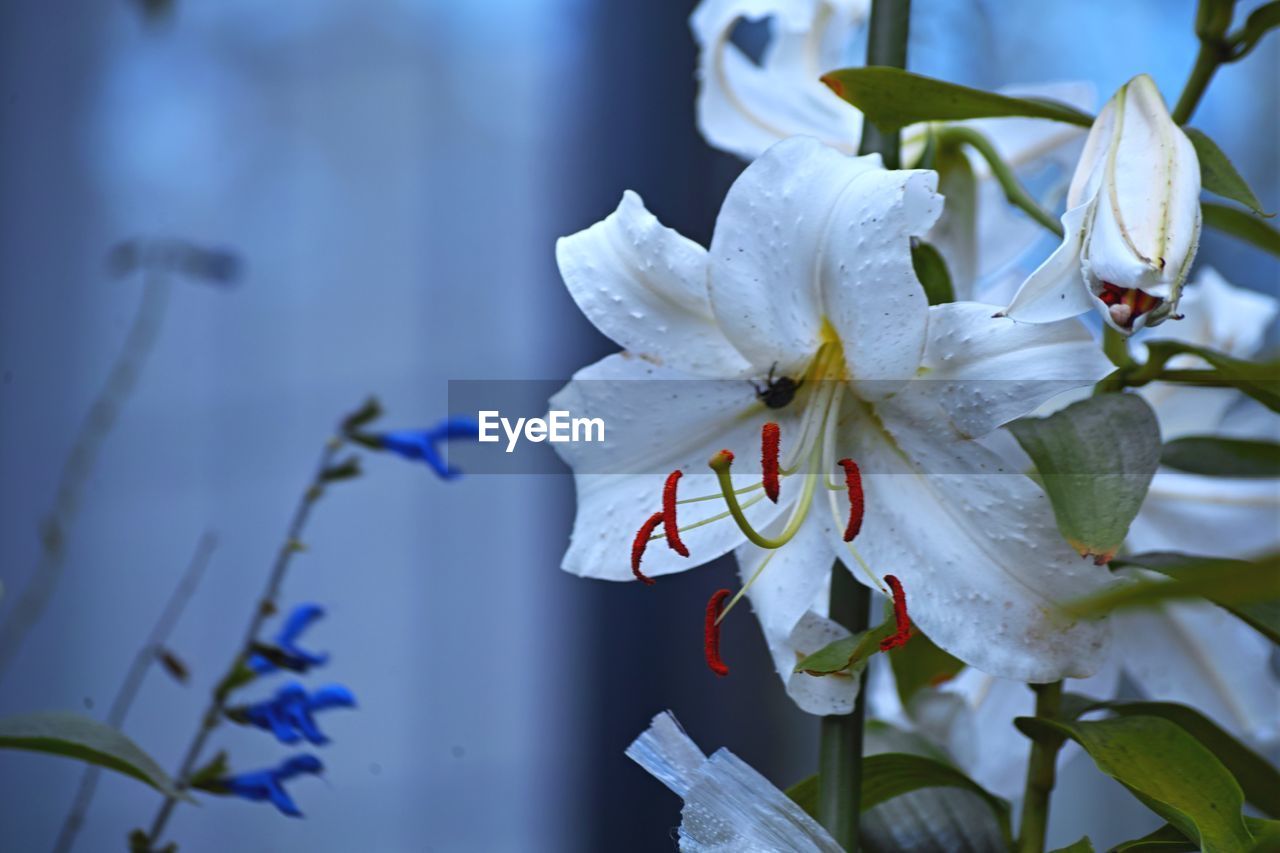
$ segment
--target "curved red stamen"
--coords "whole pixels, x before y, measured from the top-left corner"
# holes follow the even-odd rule
[[[762,428],[762,464],[763,484],[766,495],[772,502],[777,503],[780,490],[779,471],[780,427],[776,422],[766,422]]]
[[[646,549],[649,539],[656,528],[663,520],[664,512],[658,512],[650,516],[639,529],[633,541],[631,553],[631,568],[636,578],[646,584],[651,585],[655,583],[653,579],[645,575],[640,568],[641,560]]]
[[[720,627],[718,622],[723,602],[732,594],[730,589],[720,589],[711,596],[706,608],[704,631],[704,654],[709,668],[718,676],[722,677],[727,676],[729,669],[720,657]]]
[[[854,461],[848,458],[839,460],[838,464],[842,466],[845,472],[846,485],[850,507],[849,521],[842,539],[847,542],[852,541],[860,532],[863,520],[864,510],[864,498],[860,470]]]
[[[668,546],[682,556],[687,558],[691,553],[681,540],[677,524],[677,484],[683,473],[678,468],[669,475],[664,485],[662,498],[664,530]]]
[[[904,645],[912,635],[912,628],[908,613],[905,593],[901,583],[895,575],[887,575],[883,578],[889,586],[892,594],[893,606],[896,629],[894,634],[881,640],[879,646],[883,652]]]

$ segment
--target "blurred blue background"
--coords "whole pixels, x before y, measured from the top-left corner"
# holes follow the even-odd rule
[[[561,378],[613,348],[579,314],[558,281],[552,243],[608,214],[625,188],[636,189],[664,222],[705,243],[738,161],[708,150],[695,132],[691,2],[560,0],[278,0],[177,1],[166,20],[147,21],[140,3],[0,4],[0,502],[1,615],[29,579],[60,465],[135,311],[141,283],[104,274],[105,253],[121,239],[161,235],[234,249],[247,267],[230,291],[179,280],[158,346],[89,480],[59,591],[0,688],[0,714],[56,707],[102,713],[203,529],[222,537],[209,574],[171,641],[195,671],[187,689],[154,672],[124,728],[165,764],[175,765],[214,679],[239,637],[296,497],[334,420],[372,391],[384,400],[390,426],[423,426],[444,414],[448,378]],[[422,468],[374,456],[363,479],[333,489],[320,505],[284,600],[322,602],[330,613],[308,639],[334,656],[321,678],[351,685],[361,709],[327,715],[326,777],[290,786],[308,818],[287,821],[268,806],[214,798],[178,810],[170,834],[187,850],[571,851],[672,849],[680,802],[621,755],[654,712],[671,707],[706,750],[726,745],[781,785],[812,770],[816,727],[781,696],[754,620],[730,620],[724,641],[735,675],[718,682],[702,664],[698,620],[708,592],[733,578],[724,562],[647,589],[573,579],[557,570],[574,509],[568,477],[478,477],[444,485]],[[916,1],[911,68],[978,86],[1090,78],[1104,97],[1136,72],[1149,71],[1172,100],[1194,60],[1193,0],[1045,3]],[[1227,150],[1272,211],[1280,207],[1276,112],[1280,38],[1269,38],[1247,62],[1221,71],[1194,121]],[[5,751],[0,754],[0,848],[37,851],[51,844],[79,774],[78,764]],[[1050,841],[1074,841],[1088,812],[1104,814],[1095,842],[1110,843],[1155,825],[1082,761],[1067,772]],[[158,797],[130,780],[105,776],[78,849],[122,850],[124,834],[153,815]],[[1258,251],[1207,233],[1200,256],[1236,284],[1275,291],[1278,265]],[[263,734],[224,727],[216,739],[243,769],[273,763],[286,751]]]

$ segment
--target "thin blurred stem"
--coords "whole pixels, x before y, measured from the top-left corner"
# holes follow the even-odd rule
[[[42,524],[40,560],[26,587],[11,608],[8,617],[0,626],[0,678],[1,682],[27,635],[43,613],[63,573],[67,535],[78,514],[84,485],[94,470],[104,441],[113,430],[120,412],[135,388],[140,374],[158,338],[169,299],[170,283],[167,276],[157,270],[146,273],[143,294],[127,335],[102,387],[82,423],[63,466],[53,507]]]
[[[852,714],[826,716],[821,719],[820,735],[818,816],[820,821],[846,851],[857,851],[858,845],[861,793],[861,771],[865,707],[866,668],[858,675],[859,687]],[[830,617],[855,634],[867,630],[870,604],[869,590],[855,580],[842,563],[836,561],[832,568]]]
[[[1017,848],[1018,853],[1044,853],[1049,816],[1050,798],[1056,782],[1056,758],[1062,744],[1060,740],[1056,742],[1032,741],[1024,791],[1023,806]],[[1035,717],[1042,719],[1054,719],[1059,713],[1063,689],[1062,681],[1046,684],[1029,686],[1036,694]]]
[[[113,701],[105,720],[107,724],[116,729],[121,728],[147,674],[199,584],[217,544],[217,536],[207,530],[201,537],[185,570],[145,642],[137,653]],[[54,848],[55,853],[67,853],[73,846],[94,796],[101,768],[89,765],[84,771],[70,809],[64,821]]]
[[[1174,122],[1182,126],[1189,121],[1217,70],[1224,60],[1223,47],[1218,44],[1201,41],[1195,64],[1171,115]]]
[[[937,135],[940,143],[963,144],[971,147],[986,160],[994,177],[1004,191],[1007,201],[1027,213],[1032,219],[1059,238],[1065,234],[1062,224],[1039,204],[1021,184],[1011,169],[985,135],[970,127],[955,125],[940,129]]]
[[[326,441],[313,475],[298,501],[285,535],[271,569],[263,592],[255,607],[243,639],[223,676],[216,684],[205,712],[175,776],[177,791],[184,791],[189,787],[192,775],[196,770],[207,741],[221,720],[229,697],[237,684],[236,679],[250,658],[266,620],[277,611],[277,600],[294,555],[303,548],[302,537],[313,508],[323,494],[327,475],[343,442],[338,436]],[[148,844],[153,848],[157,845],[178,801],[175,797],[165,797],[147,833]]]
[[[873,0],[868,31],[867,66],[906,67],[908,37],[910,17],[910,0]],[[880,153],[886,168],[895,169],[900,167],[900,131],[883,132],[869,121],[864,121],[859,149],[860,154]]]

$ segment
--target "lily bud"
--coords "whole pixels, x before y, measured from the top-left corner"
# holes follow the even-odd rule
[[[1084,313],[1092,307],[1099,309],[1108,325],[1126,334],[1157,324],[1173,315],[1198,246],[1201,225],[1199,164],[1192,143],[1172,119],[1151,77],[1138,75],[1118,91],[1095,120],[1071,184],[1062,221],[1066,232],[1061,246],[1025,282],[1005,314],[1020,321],[1049,322]]]

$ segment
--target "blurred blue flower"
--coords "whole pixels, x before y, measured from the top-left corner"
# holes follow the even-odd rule
[[[228,715],[233,719],[272,732],[281,743],[293,744],[304,738],[313,745],[324,745],[329,739],[319,730],[313,716],[314,712],[337,707],[356,707],[355,697],[346,687],[336,684],[324,686],[310,693],[299,683],[292,682],[279,689],[273,698],[228,711]]]
[[[212,790],[217,790],[253,801],[270,800],[283,814],[301,818],[302,813],[283,787],[283,782],[293,777],[304,774],[319,774],[323,769],[323,763],[316,757],[306,753],[288,758],[277,768],[248,772],[225,777],[209,786]]]
[[[462,438],[479,438],[479,424],[474,418],[457,416],[447,418],[427,429],[394,431],[380,434],[377,438],[382,448],[391,451],[411,460],[426,462],[440,478],[448,480],[458,478],[462,472],[448,465],[443,456],[439,445],[444,442]]]
[[[316,604],[307,603],[296,606],[286,619],[275,640],[275,647],[282,654],[278,660],[273,660],[260,653],[255,653],[250,657],[248,665],[257,674],[267,674],[284,669],[304,673],[314,666],[323,666],[328,660],[328,654],[310,652],[296,645],[297,638],[315,621],[324,615],[324,609]]]

